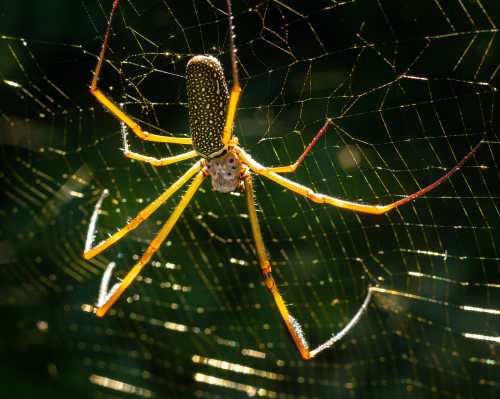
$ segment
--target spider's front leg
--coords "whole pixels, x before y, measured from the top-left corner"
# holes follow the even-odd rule
[[[236,148],[237,153],[243,163],[249,166],[251,170],[258,174],[262,175],[288,189],[317,203],[324,204],[328,204],[337,207],[359,212],[371,214],[383,214],[410,202],[417,198],[426,194],[447,180],[453,175],[476,153],[483,141],[482,140],[477,144],[452,168],[444,175],[435,181],[420,190],[401,199],[385,205],[378,205],[362,204],[345,200],[316,192],[305,186],[284,177],[272,171],[272,168],[265,167],[256,161],[240,147]]]
[[[175,209],[157,234],[139,260],[126,275],[121,282],[115,285],[110,293],[100,305],[96,312],[97,317],[103,317],[114,304],[121,296],[148,263],[153,255],[157,252],[161,245],[170,233],[175,225],[202,183],[208,175],[207,171],[204,169],[197,173]]]
[[[104,198],[107,194],[107,191],[103,192],[94,209],[89,226],[85,248],[83,257],[88,260],[96,256],[120,240],[131,231],[135,229],[151,216],[155,211],[186,183],[197,173],[202,169],[201,161],[198,161],[176,181],[173,183],[158,197],[141,211],[123,227],[105,240],[98,244],[92,247],[92,243],[95,232],[97,219],[99,214],[101,205]]]
[[[343,338],[346,334],[350,332],[359,321],[363,313],[366,309],[371,298],[372,293],[372,289],[370,288],[360,308],[348,324],[338,333],[314,349],[310,350],[301,326],[297,320],[290,314],[274,279],[264,243],[257,216],[255,205],[255,198],[253,192],[252,175],[248,172],[243,177],[248,210],[253,235],[259,262],[265,281],[266,286],[272,295],[281,317],[285,324],[295,344],[303,359],[307,360],[312,358],[322,351],[330,347],[336,342]]]

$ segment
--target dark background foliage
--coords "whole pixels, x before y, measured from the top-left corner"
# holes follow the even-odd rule
[[[216,194],[206,183],[148,268],[104,320],[90,314],[106,264],[116,261],[116,275],[123,275],[139,256],[180,197],[173,198],[131,236],[88,263],[81,258],[89,218],[103,188],[110,191],[99,220],[97,241],[115,230],[157,196],[188,167],[184,163],[160,170],[123,158],[119,124],[87,93],[112,1],[93,0],[17,2],[0,0],[0,152],[1,156],[0,251],[2,328],[0,345],[2,397],[26,398],[229,397],[257,396],[290,398],[361,397],[498,397],[499,225],[498,142],[496,94],[499,84],[498,1],[380,1],[234,2],[234,10],[241,78],[244,90],[235,131],[243,145],[264,165],[284,164],[296,158],[329,116],[335,125],[292,178],[323,193],[368,203],[386,203],[417,190],[444,174],[481,139],[485,140],[477,154],[448,183],[410,205],[384,216],[361,215],[313,204],[257,177],[255,185],[261,223],[276,277],[292,311],[302,323],[313,347],[347,323],[363,300],[368,284],[380,288],[358,326],[340,343],[311,362],[301,361],[261,280],[242,196]],[[194,54],[214,53],[229,72],[225,3],[218,1],[122,1],[101,82],[104,90],[149,129],[162,128],[169,132],[188,132],[184,72],[186,61]],[[178,153],[178,147],[144,143],[131,137],[133,149],[158,157]]]

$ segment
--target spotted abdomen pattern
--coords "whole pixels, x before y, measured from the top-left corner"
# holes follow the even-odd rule
[[[194,56],[188,63],[186,72],[188,101],[189,123],[194,148],[203,158],[213,158],[222,154],[225,149],[222,138],[225,122],[226,108],[229,97],[227,85],[222,67],[220,63],[215,57],[203,55]]]

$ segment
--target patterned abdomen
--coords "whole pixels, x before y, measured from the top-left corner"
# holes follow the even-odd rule
[[[221,64],[215,57],[202,55],[194,56],[188,63],[186,72],[189,120],[190,129],[194,148],[203,158],[213,158],[222,154],[225,148],[222,142],[223,129],[225,124],[226,108],[229,97],[227,86]]]

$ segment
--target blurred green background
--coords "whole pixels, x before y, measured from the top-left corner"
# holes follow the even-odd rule
[[[120,124],[87,93],[112,1],[99,0],[27,2],[0,1],[0,141],[1,161],[0,244],[2,329],[0,345],[2,398],[88,398],[171,397],[232,398],[254,396],[277,398],[382,397],[494,398],[498,396],[500,213],[497,91],[500,77],[498,30],[500,5],[497,0],[446,1],[234,1],[240,76],[244,90],[235,130],[243,146],[264,165],[282,165],[296,158],[328,117],[335,123],[292,179],[324,193],[364,203],[388,203],[413,192],[442,176],[480,140],[485,140],[476,155],[453,178],[428,195],[385,216],[362,215],[314,204],[257,177],[256,196],[264,237],[281,290],[313,347],[344,327],[361,304],[369,284],[380,287],[359,324],[344,340],[312,361],[302,362],[260,277],[243,195],[213,193],[207,181],[154,259],[104,320],[90,314],[106,264],[116,261],[115,280],[132,266],[180,198],[176,195],[135,232],[89,263],[81,258],[90,215],[103,189],[109,189],[98,224],[97,242],[116,230],[157,196],[188,168],[189,162],[158,169],[123,158]],[[117,16],[100,86],[150,131],[188,134],[184,69],[190,57],[201,52],[216,55],[229,72],[225,2],[200,0],[190,2],[124,0]],[[179,147],[145,143],[130,136],[133,150],[158,157],[179,153]]]

